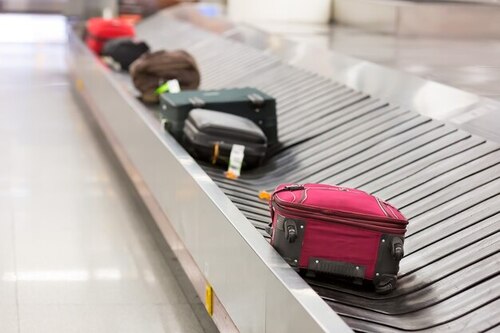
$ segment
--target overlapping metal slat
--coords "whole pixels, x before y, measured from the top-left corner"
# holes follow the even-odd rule
[[[258,200],[257,195],[260,190],[270,190],[280,182],[324,182],[357,187],[389,200],[402,209],[410,221],[406,243],[406,255],[402,261],[398,290],[383,297],[367,290],[341,284],[315,280],[308,281],[318,292],[356,331],[457,331],[461,330],[492,331],[500,324],[499,228],[500,212],[500,146],[445,124],[404,109],[332,81],[281,62],[277,58],[238,42],[203,31],[187,23],[176,21],[165,22],[155,18],[162,27],[161,32],[139,27],[138,33],[157,48],[185,48],[194,55],[200,66],[203,88],[219,88],[241,86],[254,86],[276,97],[278,102],[279,137],[283,144],[263,167],[245,173],[237,181],[225,179],[221,170],[204,164],[205,170],[262,234],[269,219],[266,203]],[[304,85],[309,89],[297,89]]]

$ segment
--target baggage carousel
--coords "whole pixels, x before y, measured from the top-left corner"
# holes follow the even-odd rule
[[[116,92],[100,110],[113,108],[105,118],[116,127],[113,135],[136,162],[136,177],[144,177],[157,201],[205,277],[212,284],[221,304],[237,330],[248,332],[285,332],[342,331],[346,329],[336,314],[353,330],[362,332],[431,331],[493,332],[499,329],[500,321],[500,145],[495,132],[500,122],[490,123],[491,135],[477,135],[462,117],[428,116],[390,100],[302,68],[281,46],[287,42],[248,27],[235,25],[222,18],[201,18],[199,6],[189,10],[172,10],[159,13],[143,21],[137,26],[138,37],[147,41],[154,49],[185,49],[194,56],[200,67],[203,89],[253,86],[277,98],[279,145],[265,165],[257,169],[245,172],[236,180],[225,179],[222,170],[202,163],[200,169],[175,141],[162,131],[156,107],[145,108],[133,97],[135,93],[128,76],[112,72],[100,66],[91,73],[83,73],[86,63],[96,62],[74,39],[73,54],[86,60],[75,67],[76,87],[84,85],[88,88],[87,104],[97,103],[104,86],[92,81],[96,71]],[[322,182],[363,189],[393,203],[410,219],[397,290],[387,295],[378,295],[368,288],[305,278],[310,287],[302,285],[302,279],[281,261],[268,244],[262,244],[244,224],[248,221],[266,238],[265,228],[269,221],[268,205],[257,197],[261,190],[271,191],[278,183]],[[117,97],[132,105],[137,119],[168,147],[163,149],[173,156],[167,163],[181,165],[203,191],[204,196],[195,198],[213,203],[231,224],[250,246],[257,259],[270,263],[268,268],[298,303],[287,308],[279,296],[273,301],[268,289],[260,294],[262,279],[249,280],[248,291],[236,290],[229,276],[258,274],[250,262],[239,274],[237,266],[220,268],[225,271],[221,280],[215,270],[205,268],[211,259],[205,256],[202,243],[209,242],[198,228],[194,237],[186,220],[200,220],[187,210],[181,214],[182,204],[162,205],[168,196],[159,178],[178,167],[160,170],[138,160],[147,154],[131,138],[141,136],[140,131],[123,121],[113,99]],[[181,187],[173,177],[168,185],[176,191],[175,200],[193,199],[187,185]],[[220,195],[211,184],[215,183],[240,211],[235,212],[228,201],[217,201]],[[328,312],[309,292],[311,287],[333,311]],[[234,260],[234,265],[239,265],[233,254],[222,252],[221,261]],[[390,85],[389,78],[375,77],[377,83]],[[280,307],[289,323],[279,323]],[[206,224],[217,218],[206,210]],[[259,305],[271,311],[259,317]],[[202,201],[191,204],[203,211]],[[219,234],[221,238],[231,243],[227,235]],[[252,296],[255,302],[247,304]],[[240,225],[232,220],[242,220]],[[253,309],[255,314],[246,316]]]

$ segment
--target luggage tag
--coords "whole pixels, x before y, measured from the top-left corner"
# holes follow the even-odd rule
[[[159,95],[166,92],[171,93],[177,93],[181,91],[180,85],[178,80],[176,79],[172,79],[162,84],[161,80],[159,83],[160,85],[155,91],[155,95]],[[161,122],[164,129],[167,122],[167,119],[162,117]]]
[[[258,195],[259,199],[269,202],[271,200],[272,194],[264,190],[260,191]]]
[[[244,152],[245,146],[241,145],[234,144],[232,147],[229,160],[229,164],[228,169],[225,174],[226,177],[230,179],[236,179],[240,176],[241,172],[241,170],[244,158]]]
[[[177,79],[173,79],[161,84],[161,82],[160,81],[160,86],[155,90],[155,94],[159,95],[166,92],[173,93],[177,93],[181,91],[180,85],[178,80]]]

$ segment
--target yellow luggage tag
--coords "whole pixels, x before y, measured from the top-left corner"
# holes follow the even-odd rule
[[[260,191],[258,196],[259,198],[260,199],[266,201],[270,201],[271,199],[271,193],[270,193],[266,191],[262,190],[263,191]]]

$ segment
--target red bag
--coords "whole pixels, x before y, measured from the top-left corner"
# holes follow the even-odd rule
[[[302,185],[282,184],[277,187],[271,198],[270,207],[272,221],[268,230],[271,235],[271,243],[290,265],[296,269],[314,273],[327,273],[358,280],[364,279],[373,281],[376,291],[380,293],[389,292],[395,288],[400,261],[403,256],[403,246],[407,220],[395,207],[365,192],[359,190],[322,184],[306,184]]]
[[[124,20],[118,19],[90,18],[86,24],[86,45],[97,54],[100,54],[103,45],[109,40],[121,37],[135,37],[135,32],[134,27],[129,23]]]

